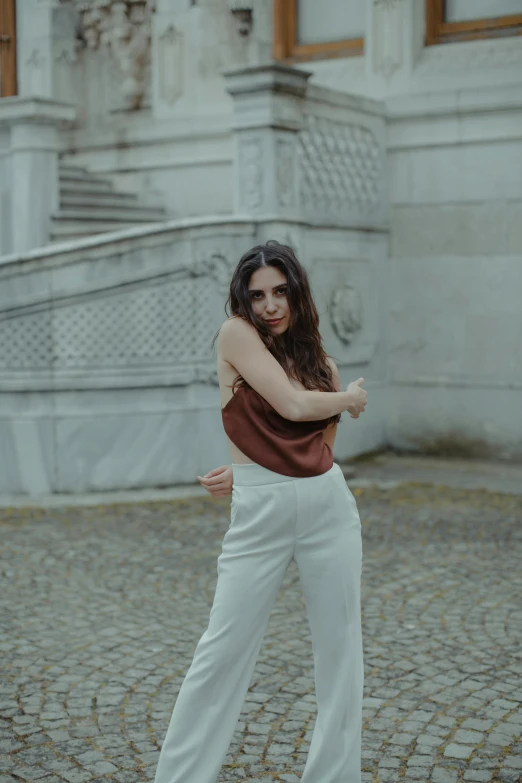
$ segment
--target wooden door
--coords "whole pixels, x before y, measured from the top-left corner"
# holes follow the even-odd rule
[[[0,0],[0,97],[12,96],[17,94],[16,63],[16,17],[15,8],[16,0]]]

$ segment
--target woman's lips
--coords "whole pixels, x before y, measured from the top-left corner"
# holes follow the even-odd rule
[[[266,322],[272,325],[276,325],[278,323],[282,320],[282,316],[281,318],[272,320],[267,320]]]

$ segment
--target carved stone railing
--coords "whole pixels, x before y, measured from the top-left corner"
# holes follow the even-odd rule
[[[252,215],[305,221],[311,224],[382,229],[387,223],[385,128],[385,108],[380,102],[363,99],[306,83],[310,74],[299,69],[274,64],[243,69],[226,74],[227,88],[234,100],[235,168],[235,211]]]
[[[226,444],[220,420],[215,356],[210,343],[225,317],[224,307],[232,271],[245,248],[255,244],[253,223],[233,218],[179,221],[48,247],[20,256],[3,257],[0,262],[0,417],[4,422],[4,442],[9,444],[0,455],[0,494],[39,494],[167,485],[193,481],[209,460],[221,464],[226,457]]]
[[[303,123],[298,135],[300,197],[300,203],[303,216],[314,222],[349,224],[358,226],[381,226],[386,220],[384,114],[380,104],[311,85],[308,89],[303,109]]]
[[[233,267],[243,246],[236,243],[250,230],[248,222],[240,219],[204,221],[194,219],[129,230],[113,234],[44,248],[22,257],[3,257],[0,261],[0,386],[4,389],[45,391],[59,389],[141,387],[169,384],[186,385],[196,380],[215,382],[215,368],[210,343],[224,316],[223,308]],[[196,237],[199,231],[212,231],[213,224],[221,226],[199,250],[179,242],[184,233]],[[16,280],[40,281],[19,294]],[[222,239],[223,226],[228,234]]]

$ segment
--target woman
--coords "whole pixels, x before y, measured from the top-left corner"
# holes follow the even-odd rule
[[[362,558],[361,525],[354,499],[332,454],[337,423],[345,409],[356,419],[367,406],[362,377],[341,392],[336,364],[325,355],[318,329],[319,320],[305,271],[290,248],[273,241],[253,248],[242,257],[232,277],[229,300],[232,313],[216,334],[223,423],[229,440],[233,465],[223,466],[198,479],[215,498],[232,492],[231,519],[217,562],[218,579],[207,630],[199,640],[190,669],[182,683],[160,755],[154,783],[215,783],[225,757],[245,699],[272,607],[292,557],[298,565],[312,636],[317,706],[317,719],[301,783],[360,783],[363,663],[360,609],[360,585]]]

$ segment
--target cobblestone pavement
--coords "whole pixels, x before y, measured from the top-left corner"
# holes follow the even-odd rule
[[[0,783],[28,780],[40,783],[114,781],[129,783],[152,780],[159,751],[179,688],[207,622],[217,577],[216,562],[229,518],[229,502],[208,497],[165,502],[43,509],[4,509],[0,511],[0,618],[2,674],[0,685]],[[421,485],[407,485],[385,491],[374,488],[355,489],[361,514],[363,539],[363,611],[365,658],[365,688],[363,745],[363,781],[495,782],[516,783],[522,774],[521,529],[522,497]],[[272,614],[245,704],[219,781],[300,781],[315,717],[311,643],[296,565],[292,562]]]

